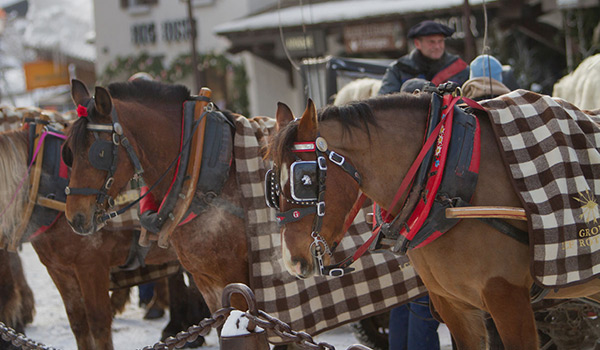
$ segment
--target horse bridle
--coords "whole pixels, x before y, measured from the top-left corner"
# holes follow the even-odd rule
[[[86,104],[86,106],[79,105],[78,110],[79,117],[85,117],[88,121],[86,125],[86,129],[93,132],[95,140],[88,152],[88,157],[91,165],[95,168],[100,170],[107,171],[107,175],[103,184],[100,189],[84,188],[74,188],[67,186],[65,189],[65,195],[96,195],[96,204],[101,207],[105,201],[111,209],[115,204],[113,197],[107,194],[114,182],[114,175],[116,171],[118,160],[118,148],[120,144],[125,148],[133,164],[135,171],[134,178],[140,178],[144,171],[139,160],[128,139],[123,134],[123,129],[118,120],[118,116],[114,104],[111,113],[112,123],[96,123],[92,122],[92,112],[95,111],[95,99],[91,98]],[[105,215],[97,214],[95,218],[98,224],[103,222],[118,215],[116,211],[106,212]],[[111,133],[111,141],[104,140],[100,139],[98,132],[107,132]],[[110,159],[106,155],[111,154]]]
[[[320,233],[325,213],[325,204],[324,200],[326,187],[327,159],[344,170],[360,185],[361,177],[357,170],[341,155],[328,149],[326,140],[322,137],[318,136],[314,142],[295,142],[292,148],[292,152],[315,152],[317,161],[305,161],[297,157],[290,167],[290,185],[291,199],[285,196],[279,182],[279,173],[275,166],[266,173],[265,180],[265,193],[267,205],[277,210],[276,218],[279,225],[295,222],[308,215],[315,214],[312,227],[311,234],[313,241],[310,246],[310,252],[318,266],[320,275],[338,277],[355,270],[344,265],[343,263],[325,266],[323,260],[324,253],[331,256],[337,246],[337,242],[330,248]],[[305,206],[304,208],[293,208],[282,213],[279,204],[281,196],[290,204]],[[302,180],[307,178],[311,181],[301,181],[298,185],[298,179]],[[310,188],[307,192],[301,189],[306,186]],[[316,176],[317,186],[313,185]],[[313,169],[306,165],[314,165]],[[297,167],[300,163],[303,167]],[[307,195],[315,195],[307,198]]]

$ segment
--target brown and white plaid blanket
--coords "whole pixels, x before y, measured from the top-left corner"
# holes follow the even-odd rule
[[[533,256],[532,265],[533,277],[544,286],[557,287],[580,283],[593,278],[600,272],[600,214],[597,197],[600,193],[600,111],[583,111],[565,101],[523,90],[517,90],[508,94],[481,103],[490,116],[509,171],[527,214],[529,222],[530,250]]]
[[[267,136],[274,130],[275,122],[272,118],[257,117],[249,119],[237,118],[234,142],[235,161],[247,216],[251,286],[257,298],[258,308],[289,324],[296,331],[303,330],[313,335],[381,312],[408,301],[427,291],[406,257],[398,257],[388,251],[368,252],[352,266],[357,270],[341,278],[329,277],[318,277],[302,280],[292,277],[283,266],[282,260],[279,228],[275,221],[275,211],[265,204],[263,180],[266,172],[271,166],[271,162],[263,159],[262,149],[267,143]],[[343,239],[334,256],[336,262],[351,254],[370,237],[371,229],[365,221],[364,208],[358,215],[348,235]]]

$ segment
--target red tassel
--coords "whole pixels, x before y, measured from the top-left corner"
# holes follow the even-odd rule
[[[77,109],[76,109],[78,117],[86,117],[88,116],[88,112],[86,107],[81,105],[78,105]]]

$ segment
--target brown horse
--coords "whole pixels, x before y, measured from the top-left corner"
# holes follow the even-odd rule
[[[87,117],[78,119],[70,129],[63,153],[67,158],[72,156],[72,164],[69,188],[86,188],[95,191],[102,190],[108,172],[93,167],[88,158],[88,150],[97,139],[111,140],[111,132],[94,132],[87,130],[88,123],[113,125],[111,114],[114,108],[123,136],[127,138],[144,171],[143,178],[149,186],[155,184],[178,155],[180,146],[182,103],[191,96],[189,90],[183,86],[161,84],[156,82],[138,81],[111,84],[108,88],[96,87],[93,100],[83,82],[72,80],[72,98],[76,105],[87,106]],[[170,238],[170,242],[175,249],[182,264],[192,275],[211,311],[215,311],[221,307],[221,297],[224,286],[234,282],[249,283],[249,275],[245,221],[222,205],[211,205],[190,222],[175,229]],[[90,235],[97,230],[96,217],[107,205],[106,200],[98,204],[96,193],[90,195],[74,194],[67,196],[66,217],[74,231],[82,235]],[[106,194],[113,198],[125,187],[134,174],[134,167],[125,148],[119,146],[116,170],[112,176],[113,182]],[[234,164],[225,183],[220,198],[231,206],[241,207],[241,195],[236,181]],[[169,189],[174,170],[170,169],[165,175],[167,180],[158,183],[151,192],[156,200],[161,201]],[[243,299],[234,295],[233,306],[240,308],[244,307]]]
[[[101,230],[97,235],[85,237],[73,233],[64,216],[60,215],[55,224],[42,234],[30,238],[32,245],[58,289],[65,306],[66,312],[79,349],[84,350],[113,349],[111,330],[113,313],[109,291],[111,267],[122,265],[128,256],[129,246],[133,239],[134,230]],[[22,212],[28,196],[28,189],[25,185],[19,192],[19,185],[23,176],[27,171],[28,131],[23,129],[0,132],[0,169],[11,169],[0,180],[0,205],[5,212],[0,218],[0,228],[6,241],[10,242],[14,239],[13,230],[21,224]],[[150,250],[146,260],[147,264],[160,264],[177,260],[175,252],[171,249],[160,249],[155,245]],[[169,336],[184,329],[204,316],[199,316],[192,321],[188,319],[176,319],[176,312],[171,312],[171,321],[167,327]],[[2,278],[2,288],[9,288],[8,279]],[[36,218],[32,217],[30,222],[35,222]],[[4,251],[0,250],[0,254],[8,254]],[[173,293],[173,296],[182,294]],[[22,327],[16,329],[22,331]]]
[[[325,108],[318,114],[311,100],[301,118],[296,120],[287,105],[279,104],[277,112],[278,131],[268,149],[278,173],[281,192],[278,204],[282,212],[301,207],[292,195],[289,181],[294,175],[289,167],[298,160],[315,161],[315,152],[293,152],[294,142],[314,143],[318,136],[325,141],[316,147],[322,151],[333,151],[345,157],[345,164],[352,164],[360,176],[360,186],[353,175],[328,159],[327,164],[324,199],[325,206],[320,235],[314,233],[315,214],[309,214],[296,221],[285,224],[281,229],[284,264],[290,273],[300,278],[312,277],[318,270],[312,253],[315,244],[321,248],[331,246],[343,236],[344,221],[360,191],[394,214],[400,212],[400,205],[390,208],[395,192],[420,150],[425,131],[431,96],[427,94],[399,94],[370,99],[345,106]],[[476,220],[463,220],[436,240],[420,248],[409,250],[408,255],[428,290],[434,307],[448,327],[459,349],[479,349],[487,347],[487,338],[484,322],[485,311],[493,318],[506,349],[538,349],[538,341],[529,292],[533,279],[530,273],[529,247]],[[472,201],[474,205],[495,205],[519,207],[521,203],[513,190],[498,149],[490,122],[487,118],[480,118],[481,130],[481,159],[478,184]],[[568,298],[590,295],[600,291],[600,281],[596,279],[585,284],[550,291],[547,298]],[[511,222],[521,230],[528,230],[524,222]],[[329,255],[323,254],[324,264],[330,263]],[[339,164],[341,158],[333,157]]]

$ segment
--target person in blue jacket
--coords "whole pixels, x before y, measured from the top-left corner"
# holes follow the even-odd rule
[[[390,64],[383,77],[379,95],[383,95],[400,91],[402,84],[412,78],[420,78],[432,82],[436,86],[447,81],[452,81],[461,85],[469,78],[469,71],[467,63],[458,56],[445,51],[445,39],[453,34],[454,30],[442,24],[427,19],[410,28],[407,37],[412,40],[415,47],[412,51]]]

